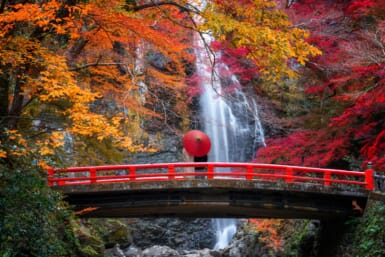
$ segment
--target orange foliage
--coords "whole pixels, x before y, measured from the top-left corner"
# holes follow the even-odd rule
[[[85,208],[81,210],[75,212],[74,214],[77,215],[81,215],[94,211],[98,209],[98,207],[89,207]]]
[[[100,0],[83,2],[68,7],[64,1],[54,0],[41,3],[29,3],[5,6],[0,15],[0,75],[8,84],[17,81],[16,90],[3,91],[9,95],[0,95],[1,99],[8,99],[9,107],[1,106],[0,113],[12,115],[18,119],[16,123],[6,116],[2,117],[1,127],[20,129],[20,119],[36,120],[48,127],[35,127],[31,124],[23,129],[40,129],[44,132],[34,139],[41,148],[39,152],[43,156],[55,154],[54,149],[61,146],[63,141],[58,142],[54,129],[49,128],[50,123],[58,124],[61,131],[67,131],[80,140],[85,137],[112,141],[116,146],[129,151],[151,150],[143,147],[137,139],[143,134],[140,117],[147,115],[162,117],[152,110],[144,107],[145,102],[158,97],[150,93],[153,87],[162,87],[173,92],[182,98],[184,87],[184,62],[192,59],[185,45],[188,33],[179,25],[175,24],[172,19],[183,19],[186,15],[174,6],[166,6],[161,9],[145,9],[140,12],[133,12],[127,9],[126,2],[119,0],[108,1]],[[150,53],[160,55],[168,62],[160,70],[145,61]],[[1,149],[0,155],[5,158],[9,153]],[[47,111],[51,115],[48,121],[46,115]],[[171,16],[164,18],[165,12]]]
[[[278,228],[281,224],[281,220],[277,219],[249,219],[248,222],[249,227],[260,234],[259,240],[264,243],[269,247],[277,251],[277,250],[281,249],[282,245],[282,240],[279,236],[277,230]]]

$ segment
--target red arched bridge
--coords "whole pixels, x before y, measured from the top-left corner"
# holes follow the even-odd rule
[[[75,209],[78,213],[88,217],[150,217],[169,216],[198,217],[244,217],[297,218],[312,218],[323,219],[362,215],[365,208],[369,193],[374,189],[373,169],[369,169],[362,172],[330,169],[251,163],[166,163],[81,167],[48,169],[48,184],[66,194],[66,199]]]

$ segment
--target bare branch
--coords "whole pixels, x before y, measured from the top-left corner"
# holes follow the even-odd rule
[[[166,5],[174,6],[178,8],[182,11],[194,13],[199,13],[199,10],[196,8],[190,5],[187,6],[189,7],[180,4],[173,1],[169,1],[157,2],[151,1],[151,3],[143,4],[144,5],[135,6],[132,10],[136,12],[144,9],[157,7],[161,6]]]
[[[98,59],[97,61],[93,63],[89,63],[78,67],[74,67],[69,69],[71,71],[75,71],[83,69],[90,67],[101,66],[112,66],[127,65],[124,63],[118,63],[120,62],[114,63],[100,63]]]

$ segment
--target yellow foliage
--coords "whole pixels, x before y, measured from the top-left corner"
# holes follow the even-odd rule
[[[47,146],[43,146],[40,150],[40,152],[39,150],[40,155],[44,156],[47,155],[53,155],[54,153],[54,151],[52,150],[53,149]]]
[[[47,170],[50,168],[50,167],[45,160],[40,160],[37,165],[42,169]]]
[[[220,5],[211,2],[202,14],[204,21],[200,26],[200,30],[210,30],[215,38],[221,40],[230,40],[234,48],[243,47],[249,50],[248,58],[252,59],[260,69],[260,72],[266,80],[277,81],[283,77],[293,78],[297,75],[288,67],[288,61],[295,58],[302,66],[310,57],[322,54],[319,50],[305,41],[309,34],[307,31],[293,27],[285,14],[275,8],[275,4],[273,1],[259,0],[250,1],[249,6],[244,6],[247,4],[233,0],[229,1],[222,1]]]
[[[7,152],[5,152],[5,151],[0,149],[0,158],[6,158],[7,156]]]
[[[55,131],[51,133],[51,138],[50,136],[51,143],[50,145],[54,148],[62,147],[64,144],[64,133],[60,131]]]

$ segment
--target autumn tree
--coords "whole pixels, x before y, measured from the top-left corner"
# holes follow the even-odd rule
[[[140,115],[158,115],[143,106],[142,100],[145,96],[146,89],[152,84],[165,85],[175,93],[183,87],[183,69],[181,60],[190,58],[186,52],[186,46],[177,40],[172,40],[165,32],[170,22],[167,18],[165,24],[156,25],[153,20],[145,18],[145,13],[138,15],[134,12],[128,11],[124,1],[97,1],[74,4],[64,1],[50,1],[46,3],[29,3],[4,6],[0,22],[4,29],[1,35],[1,71],[2,93],[1,120],[2,128],[11,131],[18,130],[29,135],[36,143],[41,155],[53,154],[53,148],[61,146],[52,141],[60,141],[66,132],[81,140],[86,137],[94,138],[100,141],[108,140],[118,147],[131,151],[143,150],[143,146],[135,140],[141,136]],[[151,54],[168,61],[162,68],[141,64]],[[163,12],[159,11],[154,13],[152,18],[156,20],[156,16],[161,16]],[[8,154],[2,150],[2,156]],[[3,143],[8,139],[2,138]]]
[[[245,57],[253,61],[258,69],[258,75],[262,78],[267,80],[274,81],[287,77],[291,78],[296,77],[295,71],[290,66],[290,61],[295,61],[302,65],[309,57],[319,55],[321,51],[304,41],[309,36],[307,31],[293,26],[286,15],[277,8],[274,1],[262,1],[258,0],[250,1],[223,1],[217,0],[208,4],[203,13],[206,22],[200,27],[205,30],[210,29],[214,37],[219,40],[225,42],[224,47],[232,49],[237,49],[244,52]]]
[[[284,137],[270,140],[268,147],[260,150],[257,155],[257,160],[262,161],[300,165],[342,168],[351,169],[364,169],[366,163],[372,162],[377,170],[383,170],[384,164],[384,98],[385,86],[383,82],[384,52],[384,18],[380,10],[384,1],[295,1],[287,11],[295,24],[308,29],[312,32],[308,40],[323,51],[323,55],[310,60],[302,71],[303,75],[298,81],[297,87],[302,88],[307,104],[307,109],[301,123],[297,123],[296,131]]]

